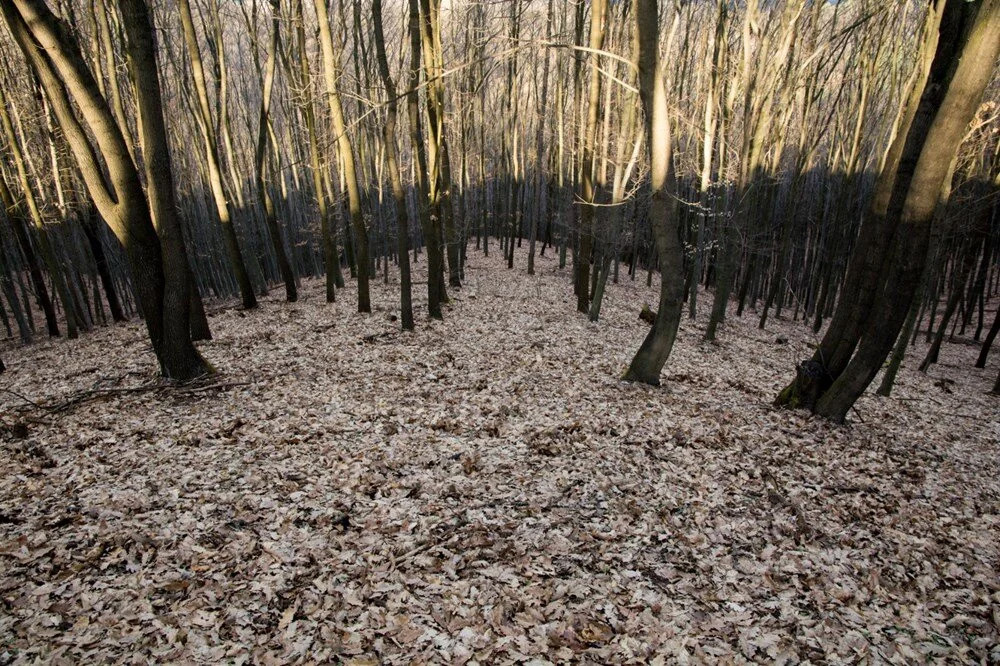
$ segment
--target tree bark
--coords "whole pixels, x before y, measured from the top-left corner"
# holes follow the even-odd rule
[[[591,66],[591,75],[587,106],[586,124],[582,144],[580,223],[580,246],[576,265],[577,310],[585,314],[589,312],[590,298],[590,266],[593,252],[596,191],[594,184],[594,173],[595,163],[594,156],[597,133],[601,110],[600,106],[601,74],[599,69],[600,61],[599,53],[603,48],[607,10],[607,0],[593,0],[591,4],[591,25],[589,42]]]
[[[337,142],[343,167],[343,181],[347,191],[349,212],[356,242],[358,294],[358,311],[364,313],[371,312],[369,285],[369,265],[368,236],[362,215],[362,206],[352,142],[347,132],[340,96],[337,86],[339,75],[338,57],[334,47],[328,12],[325,0],[313,0],[319,24],[319,38],[322,54],[324,76],[331,120],[332,133]]]
[[[397,152],[396,131],[398,108],[396,89],[390,73],[386,52],[382,21],[382,0],[373,0],[372,10],[377,62],[380,76],[388,98],[386,119],[383,129],[387,165],[397,217],[397,259],[399,264],[400,276],[401,325],[404,330],[414,330],[414,322],[412,309],[411,276],[409,257],[409,226],[405,192],[403,188]]]
[[[0,10],[15,40],[40,80],[78,165],[92,199],[125,248],[137,295],[162,373],[169,378],[186,379],[205,372],[207,368],[190,341],[186,317],[182,316],[183,327],[170,314],[165,319],[164,306],[168,301],[186,314],[188,305],[187,292],[178,295],[176,285],[187,281],[185,272],[171,279],[172,293],[165,294],[164,260],[159,239],[152,223],[151,211],[123,135],[81,54],[77,43],[71,34],[41,0],[18,0],[0,3]],[[141,113],[154,106],[160,114],[160,99],[144,95],[157,83],[155,63],[142,68],[137,98]],[[152,134],[145,134],[144,143],[148,140],[146,160],[162,171],[165,163],[156,161],[165,156],[165,133],[158,147]],[[130,27],[130,48],[136,47],[135,38],[144,37],[148,47],[152,47],[152,26],[133,23]],[[158,190],[163,184],[152,184],[155,209],[169,205]],[[70,101],[70,93],[95,141],[91,142]],[[141,118],[145,124],[144,131],[156,133],[155,118]],[[103,157],[106,173],[98,160],[98,152]],[[167,261],[177,261],[176,253]],[[145,10],[145,5],[131,9]]]
[[[428,308],[430,316],[435,319],[443,319],[442,306],[443,296],[441,286],[443,282],[443,259],[440,243],[440,229],[435,219],[431,215],[429,196],[429,181],[430,173],[420,117],[419,104],[419,91],[421,64],[421,45],[419,0],[409,0],[409,18],[408,27],[411,55],[408,86],[406,96],[410,139],[415,158],[416,204],[427,252],[428,274]]]
[[[28,233],[28,221],[20,208],[17,204],[1,173],[0,175],[0,203],[4,207],[6,215],[26,263],[37,303],[45,315],[48,333],[50,337],[58,337],[60,332],[54,304],[49,295],[45,282],[43,273]]]
[[[300,83],[303,88],[303,106],[309,142],[309,155],[313,189],[320,217],[320,228],[323,259],[325,270],[325,294],[327,302],[334,302],[336,298],[336,288],[343,283],[335,238],[335,223],[332,219],[324,181],[327,176],[321,164],[319,142],[312,96],[312,85],[306,51],[305,19],[301,0],[294,0],[293,11],[296,21],[296,32],[300,70]]]
[[[73,301],[66,280],[63,268],[59,263],[45,224],[38,207],[28,176],[20,142],[14,131],[7,108],[8,104],[2,89],[0,89],[0,124],[2,124],[24,197],[27,214],[18,216],[26,220],[30,219],[37,233],[39,248],[57,296],[62,302],[68,338],[73,339],[78,336],[77,323]],[[49,325],[50,335],[58,335],[57,325],[54,320]],[[7,198],[13,199],[8,190]],[[8,208],[13,208],[13,203]]]
[[[270,0],[272,15],[272,24],[263,76],[261,100],[258,117],[258,132],[255,156],[255,180],[268,231],[279,269],[285,288],[287,302],[297,302],[297,287],[294,274],[286,252],[283,235],[277,220],[274,202],[269,190],[269,185],[266,181],[265,172],[268,168],[267,152],[268,148],[268,126],[270,122],[270,110],[276,67],[276,59],[279,39],[280,13],[279,0]]]
[[[624,375],[625,380],[659,385],[661,372],[675,341],[683,306],[683,258],[677,217],[675,176],[673,171],[670,123],[665,88],[658,53],[658,29],[659,21],[656,0],[636,0],[635,18],[638,35],[638,54],[639,88],[644,117],[652,196],[649,216],[658,255],[661,276],[659,304],[655,321]]]
[[[922,95],[915,120],[907,136],[889,210],[890,219],[897,229],[891,252],[885,257],[888,279],[876,297],[857,351],[847,366],[817,402],[815,412],[832,420],[842,422],[848,411],[874,378],[892,347],[906,316],[926,259],[931,224],[943,185],[967,127],[974,115],[991,74],[990,68],[981,66],[985,62],[995,62],[1000,52],[1000,0],[973,2],[946,0],[941,23],[941,33],[927,86]],[[926,127],[927,132],[914,131]]]
[[[177,0],[185,40],[191,62],[191,69],[197,94],[197,116],[205,146],[209,182],[213,199],[222,229],[231,266],[240,290],[243,307],[247,309],[255,308],[257,304],[256,296],[249,276],[233,222],[232,209],[223,183],[216,128],[210,109],[203,65],[190,7],[188,0]]]
[[[162,338],[159,355],[164,376],[176,379],[187,379],[207,373],[211,368],[194,347],[191,336],[191,306],[193,282],[174,195],[174,187],[160,87],[153,27],[146,0],[118,0],[127,39],[126,46],[129,55],[139,121],[139,136],[147,182],[148,213],[159,240],[162,257],[162,296],[159,305],[162,322]],[[144,226],[145,209],[137,195],[135,214]]]

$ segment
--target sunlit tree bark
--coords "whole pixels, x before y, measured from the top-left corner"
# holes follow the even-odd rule
[[[658,51],[658,30],[659,20],[656,0],[636,0],[635,20],[638,33],[638,56],[639,86],[650,166],[650,186],[652,197],[649,213],[658,255],[661,277],[659,305],[655,321],[625,374],[624,379],[658,386],[661,371],[672,350],[680,321],[683,303],[683,260],[677,220],[675,177],[672,164],[671,130],[665,89]]]
[[[330,114],[332,132],[338,145],[343,171],[343,183],[347,192],[349,213],[356,243],[358,294],[358,312],[370,312],[368,233],[362,215],[362,204],[354,152],[351,139],[347,129],[337,83],[339,76],[338,54],[335,50],[327,7],[325,0],[313,0],[319,26],[319,39],[321,47],[324,78]]]
[[[151,209],[161,211],[160,222],[165,224],[164,179],[151,184],[152,201],[147,200],[121,130],[81,55],[78,44],[42,0],[21,0],[0,4],[0,9],[13,37],[40,80],[94,202],[124,246],[150,338],[164,377],[186,379],[205,373],[209,368],[191,343],[188,318],[189,295],[183,288],[188,275],[178,263],[184,257],[175,253],[166,261],[176,271],[169,283],[165,280],[163,249],[153,225]],[[145,51],[152,56],[152,30],[143,5],[126,4],[130,48],[134,57]],[[169,172],[161,119],[158,127],[154,117],[143,118],[143,143],[153,167]],[[155,107],[157,114],[161,113],[158,99],[143,96],[157,86],[155,65],[136,69],[137,81],[140,110]],[[176,249],[180,236],[168,236],[168,248]],[[71,95],[80,111],[79,118],[71,103]],[[83,124],[95,139],[92,144]],[[174,309],[165,310],[168,302]]]
[[[266,224],[281,277],[284,282],[287,302],[295,302],[298,298],[296,280],[285,249],[284,236],[278,223],[275,206],[265,174],[270,163],[267,158],[271,102],[274,84],[281,17],[279,0],[270,0],[272,14],[271,31],[268,39],[266,61],[264,66],[261,101],[258,117],[258,132],[255,156],[255,177],[258,194],[264,212]]]
[[[256,307],[257,302],[234,225],[231,205],[223,180],[216,125],[211,112],[200,48],[190,7],[189,0],[178,0],[180,18],[191,66],[191,72],[197,95],[196,112],[204,146],[213,201],[221,224],[229,258],[241,295],[243,307],[248,309]]]

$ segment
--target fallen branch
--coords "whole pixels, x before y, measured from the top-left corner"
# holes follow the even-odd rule
[[[134,387],[94,388],[79,392],[60,402],[47,404],[36,402],[18,392],[5,388],[0,388],[0,390],[18,397],[32,407],[53,414],[63,412],[71,408],[91,401],[110,396],[136,394],[162,391],[167,392],[173,392],[180,395],[191,395],[213,390],[222,390],[235,387],[251,385],[251,382],[230,382],[191,386],[201,380],[196,379],[185,383],[177,383],[166,381],[158,381]]]
[[[24,401],[30,405],[43,410],[47,409],[45,406],[35,402],[29,398],[13,390],[5,388],[0,388],[0,391],[10,394]]]

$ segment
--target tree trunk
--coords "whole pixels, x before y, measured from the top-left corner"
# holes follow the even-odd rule
[[[419,0],[408,0],[409,14],[408,30],[410,41],[411,57],[408,86],[406,95],[410,140],[415,157],[416,197],[416,205],[427,253],[428,275],[428,310],[431,317],[437,319],[443,319],[441,304],[443,299],[441,287],[443,280],[443,259],[440,243],[440,229],[431,213],[429,198],[429,180],[430,174],[420,118],[419,101],[419,93],[421,62],[421,45]]]
[[[0,89],[0,119],[14,163],[27,210],[27,216],[19,215],[24,219],[30,219],[36,231],[39,243],[39,248],[57,296],[62,302],[68,338],[73,339],[77,337],[77,321],[74,311],[74,305],[69,290],[63,268],[59,263],[51,242],[48,231],[40,213],[28,176],[22,153],[21,143],[15,133],[7,110],[8,104],[2,89]],[[58,329],[54,321],[49,326],[51,335],[58,335]],[[6,198],[13,202],[13,198],[8,190]],[[13,203],[5,207],[12,209]]]
[[[590,302],[590,264],[593,256],[596,190],[594,184],[594,173],[595,163],[594,156],[597,133],[601,110],[600,106],[601,74],[599,68],[601,51],[604,43],[607,12],[607,0],[592,0],[591,5],[591,24],[589,46],[591,52],[588,57],[592,61],[590,85],[587,106],[587,116],[582,148],[580,222],[580,248],[575,266],[576,270],[577,310],[582,313],[588,313]]]
[[[265,221],[279,269],[285,288],[287,302],[297,302],[297,287],[294,274],[286,252],[283,235],[277,220],[274,203],[265,174],[270,162],[267,158],[268,134],[271,100],[275,75],[278,44],[279,40],[280,10],[279,0],[270,0],[272,15],[272,24],[263,76],[261,100],[258,117],[258,132],[255,156],[255,179],[261,205],[264,211]]]
[[[122,322],[127,319],[124,313],[116,290],[104,247],[99,234],[99,214],[96,208],[91,205],[87,218],[83,221],[82,225],[93,255],[99,278],[112,316],[112,320],[116,322]]]
[[[354,235],[353,241],[357,244],[356,251],[358,290],[358,311],[364,313],[371,312],[369,285],[369,265],[368,236],[362,215],[362,204],[352,143],[348,135],[339,92],[336,85],[339,75],[338,55],[334,49],[334,44],[325,0],[313,0],[319,24],[319,36],[322,53],[324,77],[329,107],[332,132],[338,146],[343,167],[343,183],[347,191],[349,213]]]
[[[146,0],[118,0],[127,37],[126,44],[132,66],[131,72],[136,95],[140,141],[148,188],[148,209],[143,208],[141,198],[137,196],[135,216],[142,220],[147,209],[159,240],[162,257],[162,301],[151,305],[161,307],[162,337],[159,354],[164,376],[176,379],[187,379],[204,374],[211,369],[194,347],[191,337],[191,306],[193,282],[174,195],[174,188],[160,88],[153,28]]]
[[[169,169],[155,61],[143,60],[143,53],[154,56],[152,30],[143,0],[123,0],[131,55],[135,62],[137,97],[147,167],[150,171],[151,200],[147,201],[124,138],[81,55],[77,42],[41,0],[18,0],[12,3],[0,3],[0,10],[16,42],[35,71],[49,99],[95,205],[123,243],[146,324],[163,375],[182,380],[204,373],[207,367],[191,343],[187,323],[188,295],[183,286],[187,281],[183,250],[177,251],[180,235],[172,232],[172,185],[167,191]],[[156,211],[166,234],[165,246],[171,249],[166,260],[173,272],[166,281],[160,241],[153,226],[151,211]],[[70,101],[70,92],[96,143],[92,144]],[[97,158],[98,153],[103,156],[108,178]],[[167,304],[173,309],[165,313]]]
[[[658,53],[658,16],[656,0],[636,0],[636,22],[639,46],[638,52],[639,88],[644,117],[652,194],[649,216],[659,261],[661,277],[659,305],[655,321],[624,375],[625,380],[658,385],[661,372],[675,341],[683,306],[683,256],[679,233],[676,203],[676,186],[672,163],[671,131],[666,94]]]
[[[54,303],[50,297],[44,280],[44,276],[28,234],[28,222],[7,186],[2,174],[0,174],[0,203],[4,206],[5,212],[27,266],[35,296],[36,302],[45,315],[48,333],[52,337],[58,337],[60,333]]]
[[[380,76],[388,98],[386,120],[383,128],[387,165],[397,217],[397,249],[400,277],[401,323],[403,330],[414,330],[414,322],[412,309],[411,276],[409,257],[409,237],[408,214],[398,159],[396,140],[396,127],[398,112],[396,89],[390,73],[386,53],[382,22],[382,0],[373,0],[372,9],[377,60]]]
[[[321,245],[325,270],[325,294],[327,302],[334,302],[336,298],[336,287],[343,282],[340,276],[340,267],[335,238],[335,223],[332,219],[324,181],[326,176],[321,164],[319,140],[312,95],[312,84],[306,50],[305,19],[301,0],[294,0],[293,11],[296,26],[297,56],[300,67],[300,84],[303,90],[303,107],[308,136],[310,167],[314,196],[316,200],[320,218]]]
[[[890,223],[897,229],[891,250],[883,260],[887,268],[887,280],[875,299],[856,353],[847,366],[817,402],[815,412],[834,421],[843,421],[848,411],[873,379],[890,351],[904,321],[926,260],[931,223],[944,184],[965,131],[975,112],[992,72],[980,63],[995,62],[1000,50],[1000,0],[967,1],[946,0],[941,23],[940,36],[930,74],[906,142],[893,190],[893,203],[889,208]]]
[[[994,316],[994,320],[981,347],[975,366],[978,368],[985,368],[987,358],[993,344],[1000,330],[1000,306]]]
[[[255,308],[257,304],[256,296],[249,276],[233,222],[232,208],[223,183],[216,129],[209,106],[209,101],[203,65],[190,7],[188,0],[177,0],[185,40],[191,62],[191,70],[197,94],[196,112],[205,148],[209,182],[213,199],[221,226],[230,263],[240,291],[243,307],[247,309]]]

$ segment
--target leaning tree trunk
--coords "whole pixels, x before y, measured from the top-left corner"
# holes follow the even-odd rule
[[[207,366],[190,342],[186,316],[189,294],[180,287],[187,279],[182,253],[168,259],[168,265],[180,274],[165,282],[164,259],[145,194],[124,138],[108,104],[80,52],[78,43],[42,0],[17,0],[0,3],[0,10],[16,42],[42,85],[96,207],[125,247],[135,289],[162,374],[170,378],[185,379],[205,373]],[[164,129],[147,112],[153,108],[161,114],[155,61],[136,62],[137,96],[141,124],[154,127],[144,129],[144,147],[149,151],[144,157],[155,170],[169,172]],[[124,2],[133,59],[145,48],[152,57],[152,30],[144,4],[131,6]],[[150,184],[154,209],[164,215],[173,198],[164,200],[163,179]],[[175,248],[180,234],[166,241],[168,247]],[[69,95],[81,112],[78,119]],[[149,96],[154,85],[158,89],[155,97]],[[173,312],[165,312],[166,304],[174,306]],[[137,22],[144,15],[145,25]],[[169,220],[158,218],[167,226]],[[97,156],[103,156],[103,167]]]
[[[654,323],[624,376],[626,380],[658,385],[661,370],[669,356],[676,338],[683,305],[683,257],[679,233],[676,202],[676,187],[671,154],[671,135],[665,88],[658,56],[658,16],[656,0],[636,0],[636,25],[638,33],[639,51],[638,63],[640,95],[643,109],[649,158],[652,199],[649,216],[658,255],[661,277],[659,307]]]
[[[985,368],[987,358],[995,339],[1000,331],[1000,307],[995,314],[993,323],[991,326],[983,343],[975,365],[978,368]]]
[[[888,273],[885,269],[900,218],[903,203],[921,148],[921,139],[928,133],[944,91],[947,63],[958,45],[959,35],[953,35],[950,41],[942,31],[950,26],[943,23],[941,7],[945,0],[930,7],[924,40],[909,91],[899,112],[895,136],[888,150],[869,205],[869,212],[862,225],[842,284],[836,310],[824,336],[811,359],[800,365],[795,379],[777,396],[775,403],[783,406],[815,409],[816,402],[846,369],[862,337],[867,322],[871,321],[875,298]],[[956,3],[951,0],[945,10],[954,13]],[[940,192],[939,187],[932,195],[935,200]],[[949,158],[943,168],[947,169]]]
[[[880,369],[900,330],[920,280],[926,258],[932,221],[942,188],[958,148],[992,74],[992,69],[981,64],[995,62],[1000,52],[1000,0],[973,1],[947,0],[943,12],[940,36],[927,87],[922,95],[913,126],[907,137],[893,192],[894,205],[890,206],[889,216],[896,229],[893,246],[885,259],[887,277],[884,288],[878,291],[857,350],[844,371],[817,400],[815,412],[840,423]],[[924,126],[928,127],[926,133],[913,131]]]

